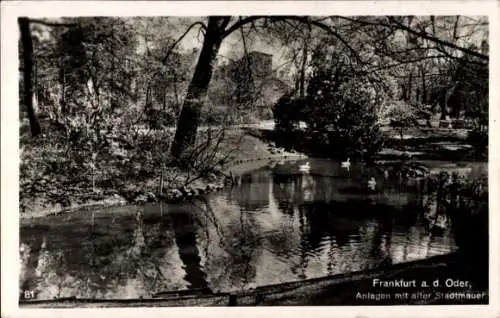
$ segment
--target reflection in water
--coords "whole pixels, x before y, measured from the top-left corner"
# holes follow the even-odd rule
[[[186,271],[185,280],[189,283],[189,287],[193,289],[208,289],[208,285],[206,281],[206,274],[202,271],[200,263],[201,259],[198,252],[195,223],[190,211],[183,210],[179,213],[171,214],[173,229],[175,233],[175,240],[177,245],[180,258],[184,265],[185,273]]]
[[[179,204],[120,207],[89,212],[79,212],[23,222],[21,229],[21,290],[36,290],[36,298],[43,299],[73,296],[91,298],[129,298],[148,297],[157,292],[187,289],[209,289],[215,292],[241,290],[267,285],[336,274],[415,260],[449,252],[456,248],[450,228],[438,235],[431,234],[426,224],[424,211],[437,211],[440,205],[432,198],[406,191],[400,184],[384,180],[384,176],[353,165],[348,173],[337,164],[326,161],[312,161],[310,174],[289,173],[296,170],[287,163],[252,173],[242,178],[242,184],[224,192],[210,195],[203,201]],[[367,177],[373,175],[380,180],[380,192],[364,193]]]

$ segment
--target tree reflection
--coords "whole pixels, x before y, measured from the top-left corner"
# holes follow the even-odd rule
[[[375,230],[372,241],[371,247],[370,254],[373,259],[375,264],[378,264],[378,266],[388,266],[392,264],[391,245],[392,241],[393,223],[391,218],[383,217],[385,218],[379,218]]]
[[[104,215],[98,213],[76,215],[70,222],[48,226],[43,229],[23,229],[21,238],[25,244],[21,246],[21,285],[23,289],[37,288],[41,298],[72,296],[98,298],[135,298],[148,296],[155,292],[190,288],[219,291],[232,291],[270,284],[330,275],[422,258],[449,251],[454,247],[450,232],[440,237],[430,237],[421,222],[423,207],[429,205],[436,214],[440,206],[434,197],[423,192],[417,197],[386,186],[383,193],[368,200],[363,193],[341,192],[348,184],[345,176],[326,177],[311,175],[288,174],[284,175],[260,171],[249,175],[242,185],[227,191],[208,195],[206,199],[172,204],[120,208],[116,214]],[[477,203],[451,198],[450,202],[464,214]],[[466,229],[468,218],[461,222],[460,228]],[[61,222],[50,219],[46,222]]]
[[[306,273],[306,269],[308,265],[308,252],[310,248],[310,244],[307,235],[309,234],[310,230],[308,226],[306,216],[307,212],[303,206],[299,206],[299,221],[300,243],[300,257],[299,255],[300,260],[297,268],[291,268],[295,273],[299,270],[298,274],[298,278],[302,279],[306,279],[307,277]]]
[[[269,202],[269,195],[267,186],[269,182],[271,175],[271,171],[267,170],[260,170],[249,174],[242,176],[242,182],[240,186],[240,191],[234,192],[231,194],[235,195],[235,198],[245,210],[252,211],[256,211],[261,210],[268,206]]]
[[[208,290],[209,288],[206,278],[207,276],[205,272],[201,269],[201,260],[197,246],[196,227],[192,212],[188,209],[181,209],[170,214],[175,235],[175,241],[178,247],[180,258],[184,265],[185,273],[186,271],[185,279],[189,284],[189,288]]]

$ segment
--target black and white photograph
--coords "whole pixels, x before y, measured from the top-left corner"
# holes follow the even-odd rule
[[[318,14],[192,14],[114,15],[112,10],[93,15],[18,15],[11,46],[16,48],[16,75],[8,80],[17,87],[17,101],[8,105],[17,118],[18,152],[18,187],[14,195],[18,203],[17,288],[11,288],[20,308],[185,307],[467,305],[489,305],[491,300],[489,183],[490,17],[486,14],[337,14],[326,11]]]

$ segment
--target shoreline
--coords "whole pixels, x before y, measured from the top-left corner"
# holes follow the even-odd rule
[[[203,182],[205,187],[196,186],[181,188],[165,188],[163,194],[156,197],[153,202],[175,203],[198,197],[210,193],[217,192],[227,187],[232,185],[231,178],[237,176],[247,173],[266,165],[269,161],[276,160],[294,160],[308,158],[303,154],[294,153],[288,152],[284,152],[279,154],[242,160],[234,160],[224,167],[222,171],[222,177],[214,183]],[[134,201],[130,201],[115,193],[100,200],[91,200],[79,204],[75,204],[68,207],[63,207],[59,204],[52,205],[37,209],[29,210],[23,213],[19,213],[19,220],[26,220],[46,217],[75,212],[85,209],[100,209],[151,202],[146,200]],[[260,166],[256,167],[252,164],[260,162]]]
[[[137,204],[144,204],[150,202],[176,203],[197,198],[204,195],[217,192],[234,185],[234,178],[266,166],[272,160],[290,161],[310,158],[306,155],[301,153],[294,153],[284,151],[278,154],[247,159],[234,160],[225,166],[221,171],[221,175],[218,180],[214,182],[202,181],[196,185],[179,188],[165,188],[162,194],[158,195],[153,199],[148,198],[145,193],[139,195],[136,199],[141,196],[142,200],[129,200],[118,194],[111,195],[99,200],[89,200],[85,202],[72,205],[68,207],[63,207],[59,204],[45,206],[42,208],[34,208],[23,213],[19,213],[20,220],[26,220],[52,216],[80,211],[84,209],[100,209]],[[456,167],[445,166],[431,168],[432,173],[436,175],[440,171],[450,169],[458,171],[464,168]],[[423,164],[427,161],[422,160]],[[393,160],[387,160],[388,163]]]
[[[255,135],[255,131],[241,129],[240,133],[244,138],[234,159],[221,168],[217,176],[210,180],[203,178],[183,187],[171,187],[165,186],[160,193],[142,188],[137,189],[135,194],[130,197],[123,193],[110,193],[99,199],[95,200],[89,198],[80,203],[71,202],[69,206],[63,206],[59,203],[54,204],[40,203],[36,199],[26,206],[25,212],[19,213],[21,220],[45,217],[78,211],[84,209],[100,209],[133,204],[143,204],[149,202],[160,202],[173,203],[180,202],[205,195],[209,193],[217,192],[227,187],[235,185],[235,178],[241,175],[263,167],[273,160],[287,161],[304,159],[308,158],[307,154],[296,152],[290,152],[275,146],[273,141],[266,138],[262,135]],[[444,161],[428,160],[415,158],[416,162],[420,162],[425,165],[431,163],[430,169],[434,173],[444,170],[461,171],[465,169],[457,165],[453,167],[449,164],[443,164]],[[399,161],[404,158],[404,151],[388,151],[384,149],[386,153],[381,152],[376,161],[380,163],[386,162]],[[161,182],[152,178],[149,183],[159,187]],[[480,165],[485,163],[474,161]]]

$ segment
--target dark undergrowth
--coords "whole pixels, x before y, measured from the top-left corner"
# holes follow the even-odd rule
[[[28,128],[21,124],[20,139],[21,156],[20,173],[20,213],[36,213],[48,208],[57,210],[103,200],[126,203],[137,203],[162,199],[168,199],[168,191],[189,186],[203,188],[209,184],[214,186],[224,182],[225,177],[221,171],[221,167],[230,157],[232,153],[230,149],[222,149],[223,131],[216,131],[204,134],[199,139],[197,145],[188,151],[186,161],[190,163],[180,167],[169,156],[169,148],[174,133],[167,130],[135,130],[118,125],[102,127],[97,124],[90,129],[77,123],[64,126],[55,124],[49,120],[42,120],[42,128],[47,134],[31,137]],[[233,147],[238,144],[234,141]]]

